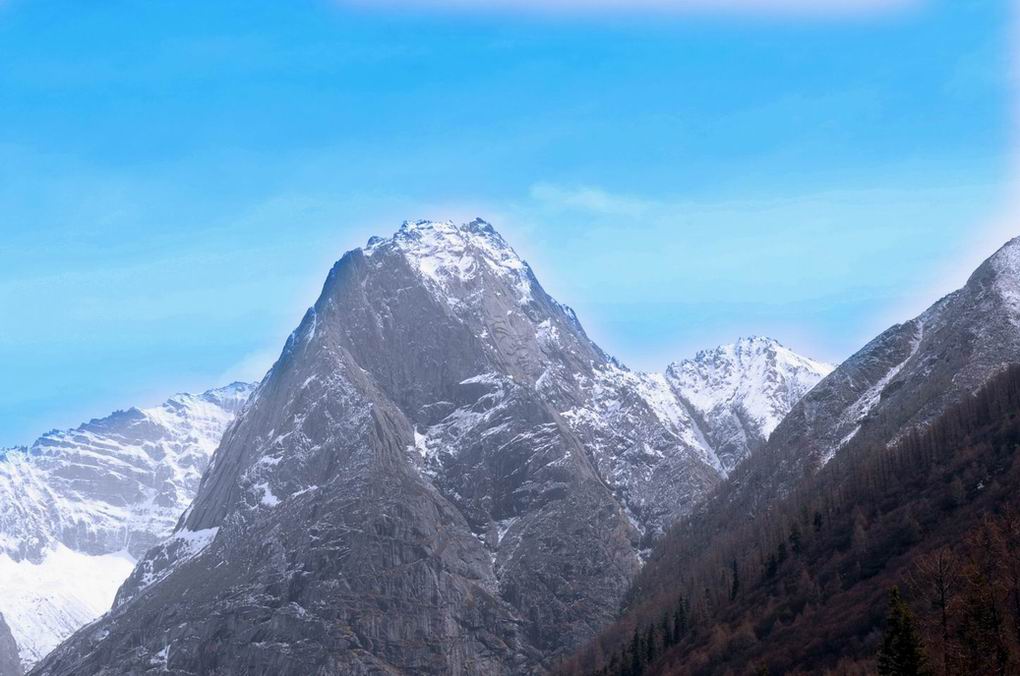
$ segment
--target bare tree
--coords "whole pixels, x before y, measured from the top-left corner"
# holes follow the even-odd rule
[[[960,564],[953,550],[946,545],[934,551],[929,552],[917,558],[909,575],[909,585],[912,591],[935,611],[941,642],[939,646],[928,646],[937,654],[941,654],[942,674],[952,674],[950,667],[953,656],[950,628],[952,607],[960,584]]]

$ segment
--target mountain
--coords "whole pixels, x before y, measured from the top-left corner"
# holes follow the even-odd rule
[[[942,299],[914,319],[891,327],[838,367],[789,412],[761,453],[744,465],[731,483],[742,487],[727,499],[749,512],[765,509],[774,496],[786,494],[804,475],[816,472],[851,442],[892,443],[910,429],[925,425],[978,388],[1007,364],[1020,361],[1020,237],[1008,242],[973,273],[964,287]]]
[[[0,614],[0,676],[22,676],[22,666],[17,645],[5,620],[2,614]]]
[[[665,376],[677,395],[695,415],[726,471],[730,472],[754,450],[764,444],[777,426],[808,391],[833,370],[834,366],[798,355],[773,339],[762,337],[750,337],[732,344],[700,352],[693,358],[669,365]]]
[[[0,612],[5,613],[26,664],[34,663],[70,634],[110,608],[116,592],[144,552],[167,537],[195,493],[213,450],[252,390],[252,385],[236,383],[198,395],[178,394],[158,407],[121,411],[70,430],[47,432],[29,447],[0,450]]]
[[[174,535],[148,552],[119,592],[113,611],[52,652],[34,674],[129,673],[155,668],[176,672],[271,674],[453,673],[494,674],[545,671],[562,652],[585,641],[614,616],[625,590],[640,567],[642,550],[727,474],[705,428],[665,376],[634,373],[611,358],[588,338],[573,311],[548,296],[529,267],[490,225],[479,219],[468,224],[408,222],[391,238],[377,238],[343,256],[329,273],[323,290],[221,444]]]
[[[890,598],[894,590],[913,618],[912,649],[927,656],[928,674],[1012,674],[1020,670],[1020,579],[1016,574],[1020,553],[1020,365],[1012,365],[922,428],[905,435],[893,445],[856,445],[804,480],[796,491],[774,503],[769,513],[733,526],[685,567],[680,576],[657,567],[667,582],[656,599],[646,599],[600,639],[600,649],[562,667],[561,673],[607,676],[667,675],[706,676],[748,672],[854,674],[877,674],[881,651],[903,649],[888,643]]]
[[[827,477],[860,469],[854,458],[897,446],[915,434],[923,432],[1008,367],[1020,363],[1020,237],[1007,243],[975,271],[963,288],[941,299],[917,318],[895,326],[878,336],[809,391],[780,423],[763,447],[738,466],[709,498],[659,542],[628,595],[627,610],[616,626],[616,641],[625,641],[634,626],[656,622],[664,599],[675,595],[678,584],[676,572],[711,571],[717,576],[735,552],[757,556],[759,564],[774,555],[784,505],[796,501]],[[876,472],[885,470],[881,453],[873,461]],[[908,474],[919,468],[907,466],[900,469]]]

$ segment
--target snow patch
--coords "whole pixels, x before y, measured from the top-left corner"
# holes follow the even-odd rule
[[[366,256],[371,257],[384,248],[396,249],[450,308],[458,310],[469,304],[476,294],[468,291],[486,270],[505,280],[516,291],[518,304],[525,306],[533,301],[530,268],[488,223],[480,220],[458,226],[451,221],[440,222],[422,221],[406,221],[391,239],[373,238],[364,250]]]
[[[428,458],[430,454],[426,436],[422,434],[415,427],[414,432],[414,447],[419,452],[420,456],[424,459]]]
[[[268,483],[264,482],[254,486],[256,493],[260,495],[259,502],[262,506],[270,508],[277,506],[280,502],[280,500],[272,491]]]
[[[869,415],[879,402],[883,391],[892,381],[917,354],[925,334],[925,323],[922,319],[918,319],[909,354],[903,361],[889,369],[885,375],[863,393],[842,418],[842,422],[852,426],[852,431],[848,434],[835,446],[827,450],[821,459],[822,465],[826,464],[834,457],[836,453],[854,438],[860,430],[864,419]]]
[[[214,541],[219,530],[218,526],[195,531],[186,529],[177,532],[170,539],[170,541],[182,543],[183,547],[179,551],[181,555],[178,560],[185,558],[193,558],[199,554],[205,549]]]

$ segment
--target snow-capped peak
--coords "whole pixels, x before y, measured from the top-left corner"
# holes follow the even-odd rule
[[[741,449],[767,438],[795,404],[816,384],[833,370],[834,366],[797,354],[774,339],[758,336],[753,336],[709,350],[700,351],[692,358],[670,364],[665,375],[676,392],[702,419],[713,422],[709,426],[716,429],[728,429],[729,439],[715,439],[716,446],[732,445],[737,454],[725,463],[731,467],[747,452]]]
[[[532,300],[532,274],[528,266],[489,223],[479,218],[459,226],[452,221],[433,221],[427,220],[405,221],[396,234],[389,238],[373,237],[363,251],[369,257],[384,249],[392,249],[400,252],[425,281],[442,293],[448,304],[455,307],[465,302],[465,295],[484,273],[489,272],[507,280],[516,291],[520,304],[525,305]]]

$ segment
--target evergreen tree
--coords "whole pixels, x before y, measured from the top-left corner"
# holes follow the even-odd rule
[[[631,655],[630,676],[639,676],[643,672],[644,660],[644,655],[642,650],[641,639],[638,629],[635,628],[631,643],[630,651]]]
[[[664,613],[660,622],[660,629],[663,639],[663,645],[664,649],[673,645],[673,639],[672,641],[673,633],[670,627],[668,614]]]
[[[680,642],[686,634],[688,629],[688,620],[685,601],[681,598],[677,608],[674,613],[673,624],[673,643],[676,644]]]
[[[793,553],[796,555],[800,554],[802,550],[802,534],[799,526],[795,523],[791,528],[789,539]]]
[[[894,587],[890,593],[888,617],[878,656],[878,673],[882,676],[920,676],[927,673],[925,656],[919,636],[915,628],[912,614],[901,596],[898,588]]]
[[[740,588],[740,581],[737,560],[733,559],[731,564],[732,580],[730,594],[730,600],[732,601],[736,599]]]
[[[652,663],[655,659],[657,655],[657,642],[654,627],[649,627],[646,633],[645,642],[645,660],[646,664]]]

